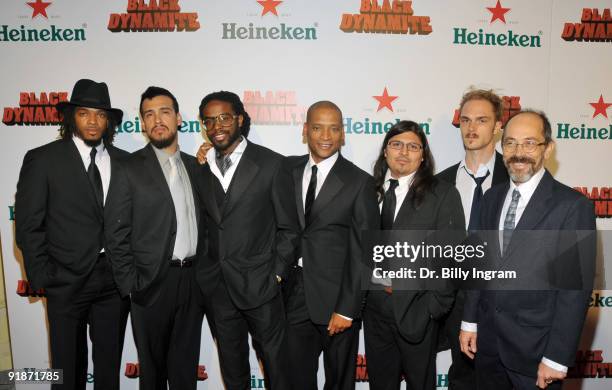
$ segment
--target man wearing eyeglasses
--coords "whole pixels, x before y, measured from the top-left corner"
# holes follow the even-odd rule
[[[460,131],[465,152],[463,160],[439,173],[438,178],[456,186],[460,194],[466,225],[470,231],[477,229],[478,214],[482,197],[491,187],[508,181],[508,174],[503,162],[503,156],[495,150],[496,139],[502,128],[502,117],[503,103],[501,98],[491,90],[475,89],[469,91],[463,95],[459,107],[460,117]],[[471,390],[475,388],[474,363],[461,352],[459,341],[459,334],[466,292],[458,290],[453,308],[444,322],[443,332],[440,336],[441,350],[451,348],[452,363],[448,371],[449,383],[449,390]]]
[[[260,348],[268,388],[281,390],[290,389],[288,364],[289,358],[286,340],[286,324],[280,284],[286,278],[290,265],[294,263],[299,236],[292,183],[288,172],[283,166],[283,156],[247,140],[250,128],[250,118],[238,96],[232,92],[220,91],[204,96],[199,108],[199,115],[207,135],[213,146],[207,153],[207,164],[202,167],[202,183],[208,191],[202,192],[208,221],[208,243],[207,254],[198,269],[197,278],[202,290],[211,300],[222,375],[227,390],[242,390],[250,388],[251,371],[249,365],[248,333]]]
[[[533,389],[535,384],[540,388],[561,388],[561,381],[566,377],[568,367],[572,366],[585,317],[591,290],[558,290],[533,291],[467,291],[460,341],[462,351],[475,361],[477,385],[478,389]],[[504,231],[500,247],[501,261],[510,268],[527,257],[532,263],[547,261],[539,252],[545,244],[535,245],[519,241],[520,235],[515,231],[595,231],[594,205],[581,194],[555,180],[544,167],[544,163],[552,154],[554,147],[550,123],[544,113],[526,110],[516,115],[508,121],[502,139],[503,159],[510,176],[509,182],[488,190],[482,201],[479,221],[480,229]],[[555,261],[562,255],[553,253]],[[573,275],[562,275],[567,278]]]
[[[339,151],[344,143],[344,133],[342,113],[335,103],[320,100],[309,107],[302,134],[308,145],[309,155],[288,158],[288,164],[292,172],[295,195],[293,201],[297,206],[301,232],[300,253],[285,287],[287,298],[288,337],[290,349],[290,369],[293,389],[317,390],[317,373],[319,356],[323,351],[326,389],[346,390],[355,388],[355,367],[358,348],[363,292],[361,287],[362,263],[362,231],[379,229],[379,218],[374,182],[371,176],[343,157]]]

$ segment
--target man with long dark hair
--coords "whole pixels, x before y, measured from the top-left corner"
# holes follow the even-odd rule
[[[87,378],[87,332],[88,324],[93,351],[95,389],[119,389],[119,375],[125,328],[129,307],[129,300],[121,298],[114,281],[106,251],[103,229],[109,209],[106,205],[108,190],[116,185],[116,166],[128,154],[112,145],[114,133],[122,118],[122,111],[111,107],[107,85],[82,78],[75,84],[70,101],[58,104],[57,108],[62,115],[61,139],[30,151],[26,154],[20,173],[16,196],[16,241],[22,251],[26,273],[31,287],[35,290],[43,287],[46,292],[52,367],[63,370],[63,385],[53,385],[53,389],[85,389]]]
[[[177,100],[171,92],[163,88],[151,86],[141,94],[140,107],[141,123],[150,143],[133,153],[122,165],[118,175],[118,190],[112,192],[109,200],[112,210],[106,231],[110,256],[121,295],[130,295],[132,303],[132,324],[140,367],[140,390],[160,390],[168,388],[172,390],[195,390],[197,386],[197,374],[203,313],[200,293],[195,280],[195,269],[203,243],[198,239],[204,229],[203,220],[200,214],[198,186],[199,179],[197,163],[194,157],[180,151],[178,140],[178,128],[182,121]]]
[[[291,179],[283,164],[283,156],[248,140],[250,125],[250,118],[238,96],[232,92],[220,91],[209,94],[202,99],[199,109],[199,116],[207,135],[213,146],[207,153],[207,164],[202,167],[202,184],[208,189],[203,192],[203,203],[207,213],[208,227],[208,251],[198,268],[197,279],[203,292],[210,299],[217,339],[221,372],[227,390],[249,390],[251,375],[249,365],[248,333],[250,333],[260,352],[269,390],[289,390],[288,353],[286,339],[285,313],[281,295],[280,283],[286,279],[289,266],[294,263],[299,234]]]
[[[451,308],[454,294],[441,291],[409,291],[398,287],[389,279],[372,279],[373,285],[366,302],[364,317],[364,333],[370,388],[374,390],[400,389],[400,375],[404,372],[407,390],[432,390],[436,388],[436,375],[435,364],[439,319]],[[465,225],[459,192],[451,185],[434,177],[434,160],[425,134],[417,123],[410,121],[400,121],[387,132],[374,168],[374,176],[379,196],[381,215],[381,229],[386,230],[463,230]]]
[[[325,389],[344,390],[355,389],[355,369],[361,324],[361,310],[364,295],[361,286],[361,278],[363,274],[362,253],[362,232],[377,229],[379,221],[374,183],[371,176],[343,157],[340,150],[344,142],[344,131],[341,111],[333,102],[321,101],[309,106],[302,134],[308,145],[309,155],[288,158],[288,165],[292,171],[295,196],[302,235],[298,262],[292,267],[287,290],[288,337],[291,355],[290,366],[293,390],[317,390],[317,372],[319,357],[323,351],[325,374]]]

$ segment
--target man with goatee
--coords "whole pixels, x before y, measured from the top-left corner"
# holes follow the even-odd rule
[[[88,350],[87,341],[88,327],[92,348],[93,371],[95,379],[94,389],[118,390],[122,349],[130,300],[121,297],[113,279],[103,232],[105,222],[112,208],[108,203],[108,194],[117,184],[117,165],[128,153],[112,145],[116,129],[122,121],[122,111],[111,106],[107,84],[81,78],[75,85],[69,102],[60,102],[56,107],[62,116],[60,139],[30,151],[25,156],[18,183],[15,204],[16,241],[23,255],[25,269],[30,286],[35,290],[44,288],[46,293],[52,368],[63,369],[63,385],[52,385],[53,389],[85,389],[87,381]]]
[[[198,236],[205,229],[201,222],[198,194],[196,190],[197,174],[197,163],[194,157],[181,152],[178,144],[177,131],[182,121],[177,100],[167,89],[150,87],[141,95],[140,110],[142,126],[150,142],[142,149],[133,153],[121,167],[117,188],[109,201],[113,207],[106,231],[109,251],[117,282],[123,296],[130,294],[132,303],[132,324],[140,367],[140,390],[157,390],[169,388],[175,390],[196,389],[201,327],[203,315],[200,293],[194,278],[194,272],[198,257]]]
[[[210,299],[217,339],[221,371],[226,389],[231,390],[250,389],[250,378],[248,334],[252,336],[254,344],[258,346],[263,363],[268,389],[285,390],[290,388],[289,379],[285,316],[280,284],[286,278],[289,267],[295,260],[295,253],[299,238],[296,210],[291,177],[283,165],[283,156],[248,140],[250,125],[250,118],[238,96],[232,92],[221,91],[208,94],[200,103],[199,114],[205,131],[213,146],[207,153],[207,164],[202,167],[203,184],[208,190],[202,193],[208,221],[208,251],[199,267],[197,277],[203,292]]]

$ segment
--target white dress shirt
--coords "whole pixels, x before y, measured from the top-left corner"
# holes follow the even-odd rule
[[[103,190],[103,204],[104,204],[109,187],[111,172],[111,165],[110,156],[102,141],[96,148],[95,163],[100,173]],[[85,171],[88,169],[91,159],[90,154],[92,147],[85,144],[84,140],[74,135],[72,138],[75,144],[83,162]]]
[[[490,172],[488,177],[483,181],[482,185],[483,195],[492,185],[492,180],[496,154],[494,152],[492,156],[485,164],[479,164],[476,172],[473,172],[467,167],[465,158],[460,162],[456,176],[456,187],[460,194],[464,213],[466,226],[469,226],[474,191],[476,187],[476,183],[470,174],[477,178],[485,176],[488,170]]]
[[[520,219],[528,204],[532,196],[544,175],[545,169],[542,167],[539,171],[532,176],[528,181],[517,186],[511,179],[510,182],[510,188],[506,195],[502,209],[498,228],[500,231],[504,231],[504,223],[507,212],[511,202],[513,190],[517,189],[521,195],[518,202],[515,219],[515,226],[519,224]],[[568,367],[550,360],[545,357],[542,357],[541,362],[552,369],[563,372],[568,372]],[[461,323],[461,329],[470,332],[477,332],[477,324],[463,321]]]
[[[394,212],[394,221],[409,191],[416,172],[416,171],[408,175],[398,178],[398,185],[394,190],[396,198],[396,204]],[[375,278],[373,275],[370,282],[387,287],[392,287],[392,280],[387,278]],[[383,184],[383,189],[386,193],[390,186],[390,180],[394,179],[391,175],[390,169],[386,171],[385,180]],[[382,212],[383,203],[382,200],[379,204],[379,211]]]
[[[210,148],[207,153],[207,161],[212,172],[218,179],[223,189],[226,194],[231,182],[234,174],[248,143],[246,137],[241,137],[241,141],[232,152],[229,156],[231,161],[231,166],[227,170],[224,175],[222,175],[216,163],[216,152],[215,148]]]

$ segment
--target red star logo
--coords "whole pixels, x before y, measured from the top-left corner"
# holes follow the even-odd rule
[[[501,5],[500,0],[497,0],[497,3],[495,7],[486,7],[491,13],[492,15],[490,23],[493,23],[494,21],[499,19],[501,21],[506,25],[505,14],[511,10],[510,8],[503,8]]]
[[[600,115],[600,114],[606,118],[608,118],[607,112],[607,108],[611,106],[612,106],[612,103],[605,103],[602,95],[600,95],[598,102],[593,103],[589,103],[595,110],[592,118],[594,118],[598,115]]]
[[[32,19],[36,17],[37,15],[41,15],[48,19],[48,14],[47,16],[46,8],[51,5],[51,2],[45,2],[41,0],[37,0],[34,2],[27,2],[27,6],[28,4],[33,10],[32,15]]]
[[[399,97],[397,96],[390,96],[388,93],[387,87],[385,87],[383,92],[382,95],[378,96],[371,96],[379,102],[378,106],[377,111],[378,112],[384,108],[386,107],[388,109],[392,112],[393,112],[393,108],[391,103]]]
[[[278,16],[277,10],[276,8],[280,3],[281,5],[282,1],[268,0],[258,0],[257,2],[263,7],[262,12],[262,16],[266,15],[269,12],[273,13],[274,15]]]

